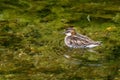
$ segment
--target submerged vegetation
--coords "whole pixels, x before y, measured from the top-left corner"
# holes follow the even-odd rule
[[[120,0],[98,0],[100,1],[94,0],[39,0],[0,0],[0,57],[0,80],[120,80],[120,23]],[[76,26],[75,27],[79,33],[86,35],[97,41],[102,41],[102,45],[94,49],[98,53],[93,53],[86,51],[84,53],[79,49],[74,49],[70,50],[69,48],[65,46],[64,41],[64,35],[63,33],[65,28],[72,26]]]

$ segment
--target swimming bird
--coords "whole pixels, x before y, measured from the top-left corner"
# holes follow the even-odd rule
[[[90,49],[100,45],[102,43],[99,41],[95,41],[84,35],[77,33],[75,29],[70,27],[71,28],[67,28],[65,32],[65,36],[66,35],[64,39],[64,41],[66,45],[67,46],[71,48],[80,48],[84,49],[85,48],[89,48]]]

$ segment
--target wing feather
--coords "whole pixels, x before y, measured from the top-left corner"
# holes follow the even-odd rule
[[[87,47],[85,46],[89,45],[94,42],[94,41],[89,38],[84,36],[80,37],[76,36],[71,36],[73,37],[69,37],[69,41],[70,43],[69,44],[73,47],[77,47],[75,48],[82,47]]]

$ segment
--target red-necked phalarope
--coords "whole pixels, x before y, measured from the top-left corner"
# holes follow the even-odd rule
[[[85,36],[81,34],[76,33],[75,29],[73,28],[67,28],[65,32],[66,36],[64,40],[66,45],[69,47],[74,48],[92,48],[100,45],[100,42],[99,41],[95,41],[86,36]]]

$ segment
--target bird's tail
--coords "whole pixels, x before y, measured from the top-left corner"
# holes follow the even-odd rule
[[[96,43],[94,44],[101,45],[102,43],[102,41],[96,41]]]

